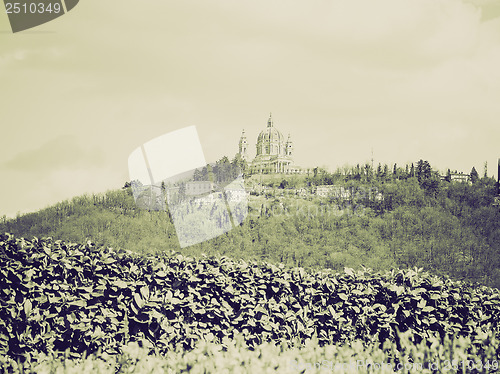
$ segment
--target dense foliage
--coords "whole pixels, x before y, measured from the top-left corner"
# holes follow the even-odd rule
[[[270,343],[264,343],[251,350],[246,349],[245,343],[238,337],[233,341],[225,340],[223,344],[202,341],[192,351],[168,351],[165,356],[150,356],[147,348],[141,347],[134,341],[123,347],[121,354],[111,356],[94,354],[83,360],[56,359],[52,356],[41,357],[41,362],[24,373],[32,372],[41,374],[56,373],[66,374],[93,373],[105,374],[126,373],[166,373],[170,374],[185,373],[200,374],[211,373],[295,373],[316,374],[328,372],[343,373],[380,373],[391,374],[395,372],[402,373],[420,373],[427,374],[439,372],[468,373],[496,373],[499,365],[495,350],[490,346],[480,352],[472,345],[469,338],[447,339],[443,342],[423,341],[417,345],[410,341],[408,333],[402,333],[399,340],[399,349],[395,343],[388,343],[382,348],[372,345],[365,347],[362,342],[356,341],[349,345],[328,345],[320,347],[314,338],[305,343],[304,347],[287,349]],[[484,336],[485,346],[495,339],[490,336]],[[11,372],[18,368],[17,363],[10,363]]]
[[[49,238],[28,240],[7,234],[0,237],[0,355],[32,366],[44,356],[64,352],[67,356],[77,358],[97,352],[112,354],[120,353],[124,345],[134,340],[154,353],[165,353],[177,349],[193,349],[200,340],[221,344],[240,335],[245,345],[254,349],[266,342],[288,346],[295,344],[300,346],[313,337],[321,347],[328,344],[349,344],[357,340],[367,347],[394,344],[402,350],[398,332],[409,332],[409,342],[417,345],[423,341],[444,343],[448,338],[460,336],[470,339],[470,353],[475,355],[500,354],[500,347],[494,337],[500,328],[500,295],[498,290],[431,276],[420,269],[388,272],[383,274],[345,269],[345,273],[317,272],[309,273],[300,268],[289,269],[271,264],[230,260],[224,257],[195,259],[172,253],[164,256],[146,257],[95,245],[89,242],[85,245],[56,241]]]

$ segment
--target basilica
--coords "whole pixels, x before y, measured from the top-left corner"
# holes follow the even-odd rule
[[[249,164],[249,174],[300,173],[301,169],[293,164],[292,154],[293,152],[293,145],[289,134],[287,140],[274,125],[271,114],[268,120],[266,129],[262,130],[257,138],[256,149],[257,149],[255,158],[250,162],[248,155],[248,144],[244,129],[239,142],[239,156]]]

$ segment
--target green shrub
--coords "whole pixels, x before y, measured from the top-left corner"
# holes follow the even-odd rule
[[[384,348],[384,344],[398,344],[398,331],[407,333],[412,344],[444,342],[451,337],[463,337],[470,340],[472,350],[485,355],[484,337],[499,333],[500,295],[498,290],[431,276],[420,269],[388,272],[383,274],[347,269],[339,275],[326,272],[308,273],[301,268],[287,269],[283,266],[253,262],[234,262],[224,257],[195,259],[176,254],[153,257],[145,257],[88,243],[84,245],[55,241],[50,238],[27,240],[7,234],[0,237],[0,355],[30,367],[47,355],[56,357],[63,353],[70,358],[78,358],[98,352],[102,355],[117,355],[130,342],[136,342],[152,353],[166,354],[176,349],[193,350],[198,343],[205,341],[219,345],[240,335],[246,347],[254,350],[265,343],[290,347],[295,342],[298,347],[314,337],[320,347],[333,344],[348,345],[355,341],[361,342],[363,346]],[[498,342],[492,338],[487,348],[500,353]]]

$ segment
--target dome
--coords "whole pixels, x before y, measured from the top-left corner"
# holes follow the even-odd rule
[[[257,140],[259,142],[276,142],[281,143],[285,141],[285,139],[281,133],[273,126],[273,121],[271,115],[268,121],[268,123],[267,128],[260,133]]]
[[[284,137],[283,136],[276,128],[272,127],[273,128],[267,128],[260,133],[258,137],[258,142],[276,142],[280,143],[284,141]]]
[[[286,139],[281,132],[274,127],[272,116],[270,115],[267,123],[267,127],[258,135],[256,147],[256,155],[252,162],[250,171],[252,174],[257,173],[272,173],[296,173],[298,169],[293,164],[292,156],[293,150],[290,134]]]

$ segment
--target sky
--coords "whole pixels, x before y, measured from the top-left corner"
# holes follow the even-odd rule
[[[207,163],[235,155],[242,130],[246,131],[251,156],[255,156],[255,142],[272,111],[275,127],[294,141],[294,162],[303,167],[322,166],[332,171],[341,166],[368,162],[373,156],[375,164],[402,165],[424,159],[435,169],[445,172],[448,168],[468,173],[474,166],[481,176],[487,161],[489,176],[495,177],[500,148],[500,0],[239,0],[86,0],[79,3],[71,12],[46,24],[13,34],[2,7],[0,18],[0,217],[35,211],[74,196],[120,188],[129,180],[127,160],[132,152],[145,143],[164,134],[190,126],[196,127]]]

